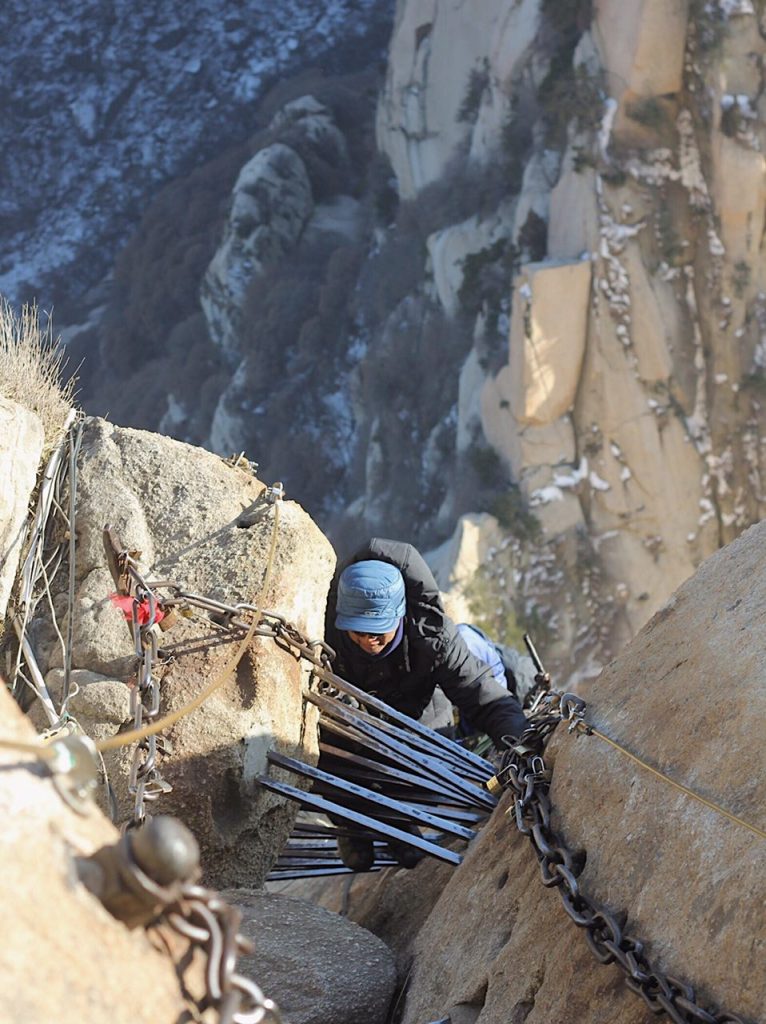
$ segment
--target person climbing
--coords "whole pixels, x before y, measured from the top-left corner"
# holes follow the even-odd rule
[[[484,631],[474,624],[458,623],[456,628],[471,652],[477,659],[488,666],[494,679],[513,694],[523,706],[528,694],[533,693],[540,685],[543,680],[532,658],[522,654],[513,647],[493,641]],[[464,738],[476,735],[480,732],[466,716],[461,713],[457,728],[457,737]]]
[[[329,590],[324,637],[336,653],[334,668],[337,673],[399,711],[439,731],[452,734],[452,704],[472,723],[473,727],[487,733],[500,750],[519,737],[528,725],[517,698],[493,676],[492,667],[475,656],[444,609],[436,581],[421,555],[410,544],[375,537],[348,560],[337,573]],[[357,870],[368,870],[373,861],[372,841],[356,837],[337,841],[344,864]],[[392,847],[395,857],[404,866],[415,866],[418,856]]]

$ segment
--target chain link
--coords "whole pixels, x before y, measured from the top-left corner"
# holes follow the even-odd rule
[[[628,988],[642,997],[654,1014],[664,1013],[676,1024],[748,1024],[744,1017],[731,1013],[706,1010],[698,1004],[693,987],[670,975],[663,974],[645,955],[642,943],[624,931],[626,915],[614,914],[600,907],[581,891],[578,878],[584,864],[584,853],[569,850],[559,834],[551,828],[551,806],[549,796],[551,773],[540,754],[533,751],[540,750],[560,721],[568,721],[570,731],[583,726],[585,703],[574,695],[551,692],[540,696],[530,712],[530,727],[505,757],[503,766],[496,778],[497,783],[512,792],[514,803],[513,812],[518,830],[530,839],[539,862],[543,885],[557,889],[565,911],[577,927],[584,929],[586,942],[597,960],[604,964],[615,963],[623,972]]]
[[[162,616],[159,601],[151,585],[145,581],[132,554],[122,550],[117,557],[120,581],[132,600],[130,625],[137,662],[136,678],[130,693],[130,709],[133,729],[140,729],[146,724],[157,719],[160,709],[160,680],[158,670],[158,621]],[[133,817],[129,827],[138,827],[146,821],[146,803],[156,801],[161,796],[172,791],[172,787],[162,776],[157,764],[159,754],[169,753],[168,741],[153,734],[143,738],[135,745],[129,774],[128,791],[134,798]]]
[[[218,893],[193,884],[183,886],[182,898],[173,906],[168,908],[167,920],[176,932],[203,948],[207,955],[206,975],[207,1005],[218,1009],[219,1024],[281,1024],[282,1018],[274,1001],[268,998],[253,981],[235,971],[237,959],[240,954],[253,952],[253,945],[239,933],[241,914],[239,909],[228,904]]]
[[[244,602],[229,604],[183,590],[178,582],[170,580],[147,582],[140,571],[136,553],[125,550],[111,527],[106,527],[105,542],[111,571],[120,592],[132,598],[130,624],[137,663],[136,683],[131,691],[131,712],[134,731],[158,719],[160,707],[160,679],[157,671],[159,622],[173,611],[183,612],[195,608],[207,612],[213,621],[227,629],[246,630],[250,624],[243,616],[247,613],[259,613],[260,618],[253,635],[272,638],[278,646],[300,659],[308,661],[318,673],[329,676],[335,652],[322,640],[311,640],[283,616]],[[173,788],[162,776],[157,765],[158,754],[169,753],[169,744],[163,737],[151,734],[135,743],[128,788],[135,801],[131,826],[138,826],[146,820],[145,802],[155,801]],[[162,598],[158,590],[169,590],[171,595]]]
[[[298,658],[306,658],[318,666],[326,666],[334,652],[322,642],[312,643],[281,615],[260,610],[251,604],[226,605],[208,598],[186,593],[173,581],[146,582],[138,565],[139,553],[126,550],[109,526],[104,533],[109,566],[119,592],[132,598],[130,624],[137,662],[136,681],[131,693],[132,726],[135,731],[158,719],[160,707],[159,649],[160,621],[170,622],[171,611],[196,607],[205,611],[226,628],[247,630],[253,625],[242,618],[244,612],[258,613],[259,621],[253,631],[256,635],[269,636]],[[279,1009],[253,981],[235,972],[238,954],[252,951],[252,945],[239,934],[242,913],[213,891],[190,883],[183,887],[181,899],[166,909],[166,918],[175,931],[202,947],[206,954],[206,1006],[216,1008],[220,1024],[282,1024]],[[146,821],[145,804],[172,790],[157,768],[157,754],[169,752],[167,739],[152,732],[135,744],[128,789],[135,798],[132,826],[139,826]],[[174,596],[163,598],[156,591],[167,589]]]

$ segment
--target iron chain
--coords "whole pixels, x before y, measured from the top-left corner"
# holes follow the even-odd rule
[[[541,749],[560,721],[568,721],[570,731],[583,724],[584,702],[574,695],[551,692],[540,696],[529,716],[531,726],[507,753],[496,781],[512,793],[514,801],[513,813],[518,830],[532,841],[539,864],[543,886],[557,888],[564,909],[577,927],[584,929],[586,942],[597,960],[604,964],[615,963],[624,973],[627,987],[642,997],[653,1014],[665,1013],[675,1024],[749,1024],[743,1017],[731,1013],[706,1010],[698,1004],[693,987],[672,976],[662,973],[645,955],[642,943],[624,931],[626,915],[611,913],[600,907],[582,892],[578,879],[584,865],[584,853],[570,850],[551,826],[551,806],[549,795],[551,771],[547,769],[543,757],[533,751]]]
[[[275,1002],[268,998],[253,981],[236,972],[235,967],[239,954],[253,952],[253,945],[240,934],[241,912],[229,904],[215,892],[193,884],[186,884],[179,902],[168,909],[167,922],[180,934],[204,949],[207,955],[206,975],[207,1005],[217,1008],[220,1024],[281,1024],[281,1016]]]
[[[143,578],[134,559],[129,553],[122,552],[123,575],[127,580],[127,590],[132,598],[131,619],[130,623],[137,662],[136,680],[130,694],[130,707],[133,728],[138,729],[157,718],[160,710],[160,683],[156,669],[158,662],[158,619],[159,602],[151,587]],[[135,744],[129,777],[128,791],[135,799],[131,827],[138,827],[146,821],[145,803],[155,801],[162,795],[171,791],[172,787],[162,776],[157,765],[158,755],[169,752],[168,741],[155,735],[149,735]]]
[[[238,954],[252,950],[252,945],[238,933],[242,913],[213,891],[187,883],[179,901],[166,909],[166,920],[176,931],[204,949],[207,956],[206,975],[207,1005],[217,1009],[220,1024],[281,1024],[281,1016],[274,1001],[266,997],[255,983],[235,971]],[[111,569],[118,589],[132,598],[130,623],[137,662],[136,682],[131,692],[132,727],[138,729],[157,718],[160,708],[160,685],[157,670],[160,654],[158,644],[159,622],[175,610],[195,607],[205,611],[226,629],[248,629],[243,614],[259,612],[256,606],[244,603],[229,605],[183,591],[175,582],[148,583],[141,574],[135,553],[125,550],[108,527],[105,533]],[[128,789],[135,797],[133,827],[146,821],[145,802],[153,801],[171,789],[157,768],[157,754],[168,752],[167,740],[150,734],[135,745]],[[324,641],[311,641],[281,615],[263,610],[254,634],[272,638],[276,644],[300,659],[308,660],[318,671],[329,671],[334,652]],[[163,599],[155,591],[168,589],[173,596]]]

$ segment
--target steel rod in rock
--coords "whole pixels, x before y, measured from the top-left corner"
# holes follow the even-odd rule
[[[320,752],[325,754],[341,763],[350,765],[356,775],[359,768],[361,776],[365,777],[365,770],[385,782],[394,784],[398,781],[417,790],[431,793],[448,803],[474,807],[474,802],[466,797],[458,797],[428,777],[418,774],[409,773],[344,749],[320,741]]]
[[[382,733],[393,737],[413,750],[419,752],[437,762],[447,770],[470,782],[481,792],[487,794],[483,788],[487,775],[476,775],[476,769],[466,763],[457,761],[442,750],[431,745],[420,736],[372,714],[362,708],[354,708],[329,698],[330,705],[325,712],[326,716],[332,716],[338,708],[342,708],[356,717],[357,721],[363,721],[371,724]]]
[[[318,781],[333,790],[349,794],[358,799],[395,813],[405,819],[410,819],[417,823],[422,822],[436,828],[440,831],[468,840],[475,838],[476,832],[445,817],[441,817],[417,806],[390,798],[382,794],[369,790],[350,781],[336,777],[324,771],[274,751],[269,751],[267,757],[269,762],[310,779]]]
[[[474,802],[493,809],[497,801],[489,792],[480,790],[475,784],[464,779],[442,762],[415,750],[370,723],[359,715],[356,709],[347,708],[343,705],[337,704],[333,706],[332,702],[318,694],[309,692],[305,698],[322,710],[330,710],[336,717],[395,752],[402,760],[427,773],[441,782],[443,786],[447,786],[471,797]]]
[[[271,873],[267,876],[266,882],[277,882],[327,876],[333,876],[350,875],[356,873],[344,866],[343,867],[323,868],[290,871]],[[389,865],[378,866],[374,864],[367,873],[372,873],[380,871],[384,867]]]
[[[362,826],[371,832],[418,848],[436,858],[456,865],[462,863],[462,857],[453,851],[426,840],[420,836],[388,825],[372,817],[349,809],[317,795],[261,775],[256,780],[267,789],[296,801],[306,807],[316,809]]]
[[[456,748],[465,759],[470,761],[478,768],[488,773],[488,777],[494,775],[495,770],[491,763],[437,733],[382,701],[331,672],[327,670],[315,670],[316,675],[343,692],[387,715],[390,719],[425,737],[435,744],[449,750]]]
[[[366,720],[374,723],[383,731],[392,735],[402,742],[406,742],[414,748],[433,758],[443,762],[454,771],[459,773],[467,779],[474,780],[479,787],[483,786],[487,778],[485,771],[477,768],[471,763],[461,759],[450,751],[430,743],[428,739],[386,720],[375,716],[359,708],[360,713]]]
[[[351,723],[344,724],[321,714],[320,719],[321,729],[331,733],[357,746],[361,746],[384,758],[397,764],[401,764],[401,754],[397,751],[392,750],[389,744],[377,741],[368,734],[356,731]],[[467,806],[475,806],[474,791],[472,787],[470,795],[462,791],[457,791],[440,777],[434,778],[433,773],[428,771],[418,764],[412,763],[406,765],[406,774],[412,778],[414,784],[424,787],[429,787],[452,796],[455,801]],[[373,760],[372,763],[377,764],[382,763]]]
[[[411,767],[439,781],[444,788],[450,788],[470,797],[472,803],[481,803],[488,807],[494,807],[497,799],[473,781],[466,778],[450,763],[415,748],[409,741],[409,735],[400,730],[401,738],[381,728],[379,720],[361,709],[350,707],[310,692],[306,699],[320,707],[320,726],[324,727],[332,720],[340,721],[356,733],[355,740],[364,745],[366,741],[363,737],[372,738],[388,750],[387,756],[399,764],[404,761],[407,768]]]

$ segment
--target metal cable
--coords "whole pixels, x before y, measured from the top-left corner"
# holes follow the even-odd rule
[[[67,632],[64,656],[64,677],[61,702],[61,713],[62,717],[66,714],[70,693],[74,628],[75,576],[76,539],[75,526],[77,489],[77,459],[82,439],[83,425],[82,420],[74,433],[69,433],[69,504],[68,533],[69,574],[67,596]]]
[[[0,738],[0,749],[7,749],[30,754],[43,761],[47,761],[50,756],[50,751],[46,744],[13,740]]]
[[[75,409],[71,409],[64,424],[64,438],[52,453],[43,473],[36,509],[32,525],[26,532],[29,542],[28,550],[21,569],[21,596],[12,617],[13,626],[20,641],[11,682],[12,694],[17,697],[20,689],[19,681],[30,687],[40,700],[51,727],[56,728],[63,717],[54,706],[44,680],[38,668],[27,635],[28,625],[40,597],[35,595],[35,588],[41,577],[53,615],[56,631],[60,634],[55,620],[49,586],[60,565],[63,555],[61,544],[46,561],[42,555],[47,526],[53,506],[61,512],[57,498],[61,485],[62,470],[64,462],[64,448],[71,436],[71,428],[78,415]],[[20,668],[24,659],[34,682],[28,679]]]
[[[585,851],[569,850],[560,834],[551,828],[552,808],[549,793],[552,772],[537,750],[544,749],[545,742],[562,718],[572,731],[583,726],[584,702],[574,695],[550,693],[530,718],[530,727],[518,743],[507,752],[502,769],[489,785],[510,790],[515,804],[508,813],[515,818],[517,829],[532,842],[539,864],[543,886],[557,888],[564,909],[575,925],[584,930],[586,942],[597,960],[604,964],[614,963],[623,973],[626,986],[640,996],[654,1014],[665,1013],[674,1024],[748,1024],[743,1016],[725,1011],[708,1010],[699,1004],[691,985],[661,970],[658,964],[647,957],[643,943],[626,931],[627,915],[610,911],[594,902],[580,887],[579,877],[585,862]]]
[[[575,727],[575,731],[589,735],[594,735],[612,747],[656,777],[666,782],[681,792],[735,823],[745,828],[761,839],[766,839],[766,831],[762,830],[710,800],[702,796],[683,784],[675,780],[660,770],[650,765],[640,757],[632,753],[619,743],[593,727],[583,722],[579,722]]]

